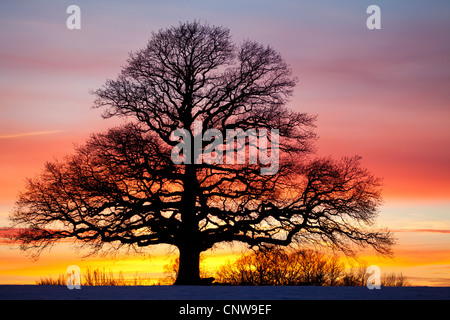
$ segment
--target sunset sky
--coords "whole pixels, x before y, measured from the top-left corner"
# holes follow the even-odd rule
[[[383,198],[378,224],[394,231],[398,241],[393,260],[379,259],[371,252],[363,252],[361,257],[389,272],[402,272],[413,285],[450,286],[450,5],[448,0],[414,1],[351,0],[333,1],[264,0],[158,1],[7,0],[0,3],[0,284],[33,283],[41,277],[64,273],[69,265],[105,267],[115,271],[147,273],[151,277],[157,277],[172,257],[170,248],[148,249],[155,256],[149,259],[140,256],[116,259],[100,257],[84,259],[67,244],[57,245],[35,262],[1,238],[9,226],[8,217],[26,177],[32,177],[39,173],[44,163],[71,153],[75,143],[83,143],[90,133],[103,131],[123,120],[101,118],[102,111],[91,109],[94,98],[88,90],[100,88],[108,78],[114,78],[125,64],[129,52],[143,48],[151,36],[151,32],[196,19],[210,24],[228,27],[236,44],[248,39],[270,45],[280,52],[299,80],[289,107],[295,110],[317,115],[317,154],[336,157],[359,155],[363,157],[363,165],[376,175],[384,179]],[[206,263],[211,267],[224,262],[240,250],[224,247],[207,253]],[[67,7],[76,3],[81,9],[81,30],[70,30],[66,27]],[[368,6],[373,4],[381,7],[381,30],[369,30],[366,25]]]

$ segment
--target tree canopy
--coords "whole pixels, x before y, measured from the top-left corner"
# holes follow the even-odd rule
[[[273,48],[249,40],[238,44],[233,43],[228,29],[194,21],[155,32],[144,49],[131,53],[126,65],[115,80],[107,80],[103,87],[93,92],[96,97],[93,107],[105,109],[104,117],[122,116],[127,120],[124,125],[91,136],[85,144],[76,148],[75,153],[62,160],[47,163],[41,175],[28,181],[26,188],[20,195],[11,218],[15,226],[23,228],[15,239],[22,242],[22,247],[40,250],[61,239],[72,238],[97,250],[108,244],[142,247],[168,243],[178,248],[180,265],[177,284],[199,284],[199,254],[219,243],[237,241],[253,246],[322,243],[352,254],[355,245],[372,247],[382,254],[390,254],[393,238],[387,230],[373,228],[381,201],[381,181],[360,165],[360,156],[338,159],[314,157],[315,117],[286,107],[297,81],[288,65]],[[276,170],[270,174],[261,174],[261,169],[268,166],[259,159],[250,163],[208,162],[193,158],[213,146],[217,152],[231,146],[236,151],[243,149],[247,157],[252,146],[259,155],[279,151]],[[172,152],[182,139],[173,139],[173,131],[182,129],[201,144],[190,144],[189,163],[173,163]],[[247,134],[243,139],[223,134],[220,141],[202,134],[212,129],[224,133],[228,130],[240,130]],[[264,144],[252,138],[252,134],[265,132],[267,140]]]

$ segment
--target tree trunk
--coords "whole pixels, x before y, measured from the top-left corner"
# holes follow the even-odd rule
[[[179,247],[180,256],[179,257],[179,264],[178,275],[174,285],[200,285],[200,249],[196,248],[195,244],[190,243],[186,243],[185,245]]]
[[[183,184],[184,188],[182,204],[182,211],[181,215],[182,223],[180,235],[180,240],[178,247],[180,255],[179,258],[179,265],[178,276],[175,285],[196,285],[200,284],[199,266],[200,254],[201,251],[200,244],[198,237],[199,236],[198,223],[196,215],[196,194],[198,190],[198,184],[196,176],[196,171],[195,164],[186,165],[186,170],[183,179]]]

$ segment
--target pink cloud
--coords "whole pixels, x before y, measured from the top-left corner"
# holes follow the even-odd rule
[[[450,230],[442,229],[393,229],[392,232],[408,232],[427,233],[435,233],[446,234],[450,234]]]

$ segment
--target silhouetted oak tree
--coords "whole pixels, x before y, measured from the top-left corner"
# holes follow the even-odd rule
[[[371,246],[383,254],[389,254],[393,241],[389,231],[372,229],[380,202],[380,181],[360,166],[358,156],[337,161],[330,158],[311,159],[315,117],[286,109],[286,104],[296,83],[289,67],[274,49],[247,40],[238,46],[231,41],[228,29],[192,22],[154,33],[145,48],[131,54],[127,64],[115,80],[108,80],[102,88],[95,91],[95,107],[105,109],[105,117],[124,116],[131,120],[127,124],[93,136],[72,155],[63,160],[47,163],[40,177],[29,179],[25,190],[19,196],[16,208],[11,217],[15,227],[23,228],[15,239],[21,241],[23,249],[34,248],[36,253],[58,240],[73,238],[98,250],[106,244],[140,247],[161,244],[169,244],[178,247],[180,265],[176,284],[199,284],[199,254],[219,243],[236,241],[255,246],[316,242],[333,246],[350,253],[354,244]],[[179,141],[173,141],[170,136],[175,129],[186,129],[194,137],[199,134],[193,129],[195,120],[202,123],[202,132],[214,128],[224,132],[228,129],[278,129],[280,156],[278,171],[271,175],[261,175],[261,162],[247,164],[209,163],[191,164],[174,164],[170,152]],[[212,142],[204,140],[201,148],[208,148]]]

